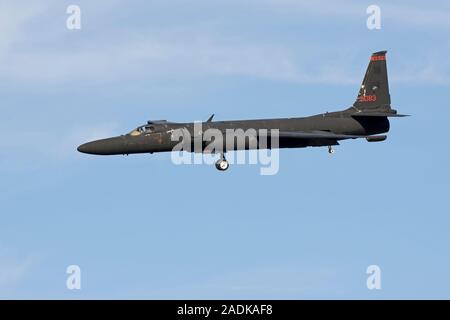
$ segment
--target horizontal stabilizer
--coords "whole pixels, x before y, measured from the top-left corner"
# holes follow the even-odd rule
[[[387,136],[385,135],[379,135],[377,136],[370,136],[366,137],[366,140],[369,142],[381,142],[386,140]]]

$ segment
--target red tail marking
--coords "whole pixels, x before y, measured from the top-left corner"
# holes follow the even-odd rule
[[[378,55],[380,56],[372,56],[370,60],[373,61],[385,61],[386,59],[387,58],[383,55]]]
[[[377,100],[377,96],[375,95],[368,95],[364,96],[360,96],[359,99],[360,102],[373,102]]]

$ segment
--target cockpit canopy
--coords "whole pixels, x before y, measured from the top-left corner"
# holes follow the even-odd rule
[[[133,130],[129,133],[129,135],[134,136],[138,136],[145,133],[150,133],[155,131],[155,127],[152,125],[150,124],[146,124],[148,125],[143,125]]]
[[[129,135],[134,136],[138,136],[145,133],[150,133],[161,130],[161,127],[165,127],[163,126],[168,123],[167,120],[151,120],[147,122],[147,124],[140,126],[129,133]]]

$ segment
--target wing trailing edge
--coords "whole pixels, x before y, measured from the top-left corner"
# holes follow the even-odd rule
[[[340,140],[347,139],[366,138],[368,135],[357,135],[339,134],[327,131],[316,130],[314,131],[278,131],[278,137],[281,138],[304,139],[323,139]],[[270,136],[274,135],[272,131],[271,131],[266,134]]]
[[[409,115],[393,113],[385,112],[359,112],[351,115],[353,117],[405,117],[409,116]]]

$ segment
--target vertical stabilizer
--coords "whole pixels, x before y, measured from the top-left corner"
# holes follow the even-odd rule
[[[359,110],[382,109],[390,109],[390,104],[391,104],[389,91],[387,71],[386,60],[386,51],[381,51],[372,54],[361,86],[356,101],[352,106]]]

